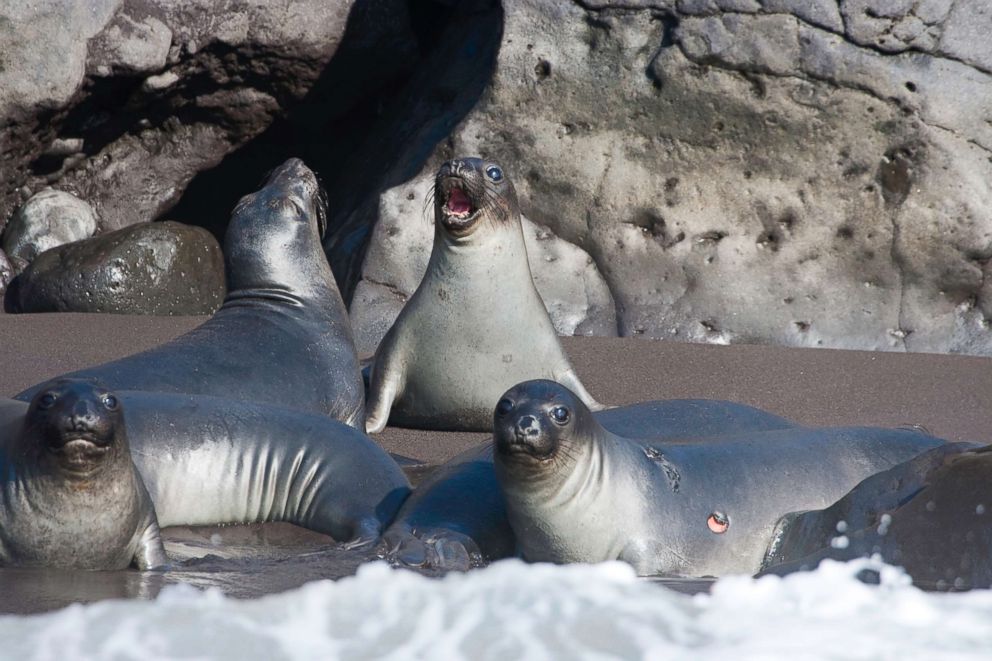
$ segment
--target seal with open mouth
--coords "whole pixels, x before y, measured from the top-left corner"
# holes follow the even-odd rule
[[[23,415],[7,415],[24,406],[17,402],[0,402],[0,493],[0,565],[35,566],[101,570],[122,569],[132,565],[143,570],[164,567],[168,565],[151,499],[131,458],[121,402],[115,394],[92,381],[56,381],[37,394]]]
[[[512,183],[498,164],[477,158],[463,158],[443,163],[435,178],[435,232],[433,249],[424,278],[377,349],[370,373],[366,428],[369,433],[381,431],[388,422],[401,426],[451,430],[490,430],[492,405],[507,387],[524,379],[549,378],[567,385],[592,409],[602,408],[582,385],[565,354],[543,302],[534,285],[526,255],[517,199]]]
[[[73,377],[93,377],[115,390],[200,394],[265,403],[325,414],[361,429],[364,422],[364,389],[347,313],[321,245],[327,211],[316,176],[298,159],[291,159],[272,172],[262,189],[241,199],[234,211],[225,236],[224,254],[228,293],[223,305],[206,323],[159,347],[67,375]],[[16,396],[27,402],[42,386],[38,384]]]
[[[518,552],[528,561],[561,563],[618,560],[629,562],[641,575],[715,576],[758,572],[779,518],[790,511],[825,508],[865,478],[945,442],[917,431],[861,427],[839,428],[793,428],[732,434],[699,442],[655,441],[618,436],[602,426],[577,396],[551,381],[532,381],[514,386],[499,401],[494,414],[495,472],[505,498],[509,522],[515,534]]]

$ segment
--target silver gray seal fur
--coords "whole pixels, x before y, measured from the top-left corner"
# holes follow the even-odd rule
[[[562,563],[619,560],[629,563],[642,575],[714,576],[758,571],[778,520],[789,511],[827,507],[863,479],[944,442],[914,431],[873,428],[801,428],[739,433],[692,443],[620,437],[604,428],[573,393],[553,381],[533,381],[513,387],[497,404],[494,420],[495,471],[506,500],[509,522],[515,533],[519,553],[528,561]]]
[[[38,393],[29,406],[19,402],[0,402],[0,473],[5,477],[0,487],[0,565],[50,567],[95,570],[114,570],[134,566],[142,570],[168,566],[151,500],[131,458],[121,404],[114,394],[91,381],[57,381]]]
[[[512,183],[497,164],[476,158],[463,158],[443,164],[435,179],[435,231],[433,248],[424,278],[377,349],[371,370],[366,425],[368,433],[380,432],[387,424],[432,429],[489,431],[493,404],[507,387],[524,379],[551,378],[568,386],[592,408],[601,408],[580,382],[561,345],[544,304],[533,283],[524,242],[517,199]]]
[[[112,389],[213,395],[238,400],[263,402],[300,410],[322,413],[361,429],[364,422],[364,389],[346,310],[321,245],[326,213],[316,177],[299,159],[291,159],[272,172],[263,188],[245,197],[236,206],[225,236],[224,254],[228,294],[222,307],[206,323],[159,347],[67,375],[74,377],[94,377]],[[28,401],[41,384],[20,393],[16,398]]]
[[[326,416],[216,397],[130,391],[117,393],[124,411],[134,463],[143,478],[162,526],[284,521],[329,535],[338,541],[356,544],[375,541],[409,494],[409,482],[394,460],[360,431]],[[0,425],[23,417],[28,405],[10,399],[0,410]]]
[[[492,443],[465,452],[446,463],[417,488],[404,505],[383,538],[383,555],[393,564],[431,570],[461,570],[512,555],[517,544],[507,518],[505,501],[494,471]],[[602,426],[618,435],[656,440],[678,439],[682,442],[692,442],[716,435],[748,431],[763,431],[796,427],[792,422],[757,408],[722,400],[666,400],[646,402],[599,411],[593,414]]]

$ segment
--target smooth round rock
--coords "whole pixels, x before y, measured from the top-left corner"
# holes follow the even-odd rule
[[[88,203],[67,192],[53,189],[46,189],[34,195],[16,211],[3,233],[3,248],[19,273],[40,254],[52,248],[91,237],[96,232],[98,221],[96,213]]]
[[[41,254],[18,276],[7,297],[6,306],[10,312],[97,312],[127,314],[184,315],[211,314],[222,304],[225,293],[225,282],[223,256],[216,239],[204,229],[170,221],[134,225],[112,232],[51,249]]]

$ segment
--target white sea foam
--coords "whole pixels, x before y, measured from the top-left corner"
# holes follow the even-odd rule
[[[433,580],[378,564],[363,566],[356,577],[311,583],[295,591],[251,601],[241,601],[183,586],[166,589],[156,601],[107,601],[31,617],[0,616],[0,657],[16,659],[283,658],[304,659],[556,659],[985,659],[992,650],[992,592],[986,590],[955,594],[933,594],[914,589],[901,571],[862,560],[846,564],[826,562],[817,571],[780,578],[727,577],[716,582],[711,593],[689,597],[636,578],[630,568],[619,563],[563,567],[504,561],[483,570]],[[869,565],[881,571],[880,586],[861,584],[854,576]]]

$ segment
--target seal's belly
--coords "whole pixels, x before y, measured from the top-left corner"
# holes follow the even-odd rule
[[[469,346],[441,348],[422,347],[409,357],[404,387],[394,403],[391,416],[395,423],[414,426],[441,422],[455,429],[487,429],[491,426],[494,407],[504,392],[517,383],[532,379],[556,379],[560,361],[557,355],[536,345],[510,347],[506,346],[479,347]]]

